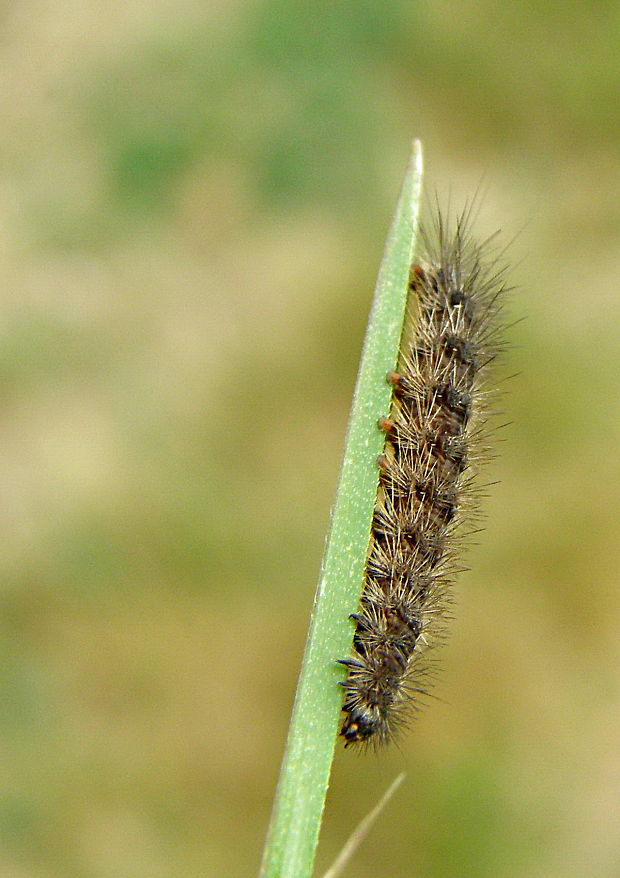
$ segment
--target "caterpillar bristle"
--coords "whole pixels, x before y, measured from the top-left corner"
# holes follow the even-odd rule
[[[478,531],[479,502],[489,484],[477,484],[477,471],[490,457],[492,401],[496,391],[488,380],[494,361],[503,353],[501,309],[506,287],[506,267],[494,251],[495,234],[478,244],[471,233],[472,203],[452,223],[437,207],[429,225],[421,230],[425,256],[411,266],[409,283],[410,319],[406,322],[397,369],[386,376],[393,390],[391,412],[376,425],[386,434],[385,450],[378,458],[379,483],[360,607],[351,617],[355,625],[352,657],[340,661],[347,669],[343,706],[345,716],[340,733],[347,746],[381,746],[398,738],[429,692],[437,672],[432,650],[446,637],[453,580],[464,569],[459,561],[464,542]]]

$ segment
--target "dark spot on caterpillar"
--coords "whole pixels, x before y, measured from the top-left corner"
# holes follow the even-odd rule
[[[475,370],[477,363],[476,364],[475,348],[471,342],[458,336],[450,334],[446,336],[443,342],[444,348],[449,354],[454,354],[460,363]]]
[[[442,521],[448,523],[452,521],[457,511],[457,506],[458,494],[454,489],[442,492],[437,492],[433,497],[433,502],[434,510]]]
[[[436,393],[438,397],[452,416],[452,420],[463,426],[467,423],[471,412],[471,404],[472,398],[471,393],[460,389],[449,383],[440,384],[436,389]]]
[[[415,494],[418,499],[429,507],[434,515],[447,523],[452,520],[456,512],[458,494],[456,490],[451,488],[445,490],[439,489],[430,478],[416,481],[414,488]]]
[[[345,739],[345,748],[355,743],[363,742],[375,734],[381,727],[383,720],[378,716],[372,716],[366,711],[360,708],[349,708],[347,717],[344,722],[340,733]]]
[[[444,392],[444,396],[447,408],[454,414],[458,416],[464,424],[469,418],[471,407],[471,394],[449,386]]]
[[[458,472],[462,472],[468,465],[467,450],[467,443],[462,440],[459,436],[447,437],[444,443],[443,448],[446,459],[452,463]]]
[[[428,563],[431,568],[435,566],[442,554],[444,547],[445,535],[434,531],[425,531],[416,523],[412,524],[409,529],[403,531],[404,535],[409,541],[412,547],[415,547]]]
[[[460,308],[465,319],[469,324],[475,315],[475,304],[471,296],[467,296],[462,290],[458,290],[451,293],[449,299],[449,305],[451,309]]]
[[[433,487],[429,480],[420,479],[415,481],[414,486],[415,494],[418,499],[424,502],[431,498],[433,493]]]

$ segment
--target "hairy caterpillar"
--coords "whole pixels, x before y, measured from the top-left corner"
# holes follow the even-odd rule
[[[489,239],[479,245],[471,235],[471,207],[450,223],[438,209],[430,226],[422,230],[424,257],[410,269],[409,302],[411,316],[403,333],[398,369],[387,377],[393,388],[392,412],[377,425],[386,433],[385,451],[379,458],[379,484],[359,611],[350,617],[356,623],[352,657],[339,660],[347,669],[343,707],[345,717],[340,733],[347,746],[366,743],[381,745],[396,737],[412,711],[418,707],[418,695],[427,693],[432,676],[428,651],[441,640],[463,537],[476,515],[475,475],[481,459],[486,456],[490,391],[487,370],[501,349],[499,316],[505,285],[505,266],[496,260]]]

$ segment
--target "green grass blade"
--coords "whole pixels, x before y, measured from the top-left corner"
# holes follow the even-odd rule
[[[373,299],[350,417],[341,473],[315,601],[261,872],[262,878],[305,878],[311,874],[331,768],[342,699],[341,689],[337,684],[345,675],[335,660],[350,654],[353,630],[348,614],[356,610],[359,600],[378,481],[376,458],[381,451],[386,437],[377,429],[377,419],[389,413],[391,393],[385,374],[396,366],[406,307],[409,266],[413,257],[422,180],[422,157],[420,141],[415,141],[385,248]]]

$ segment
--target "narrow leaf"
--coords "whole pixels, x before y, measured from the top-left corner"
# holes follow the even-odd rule
[[[391,393],[385,375],[396,367],[407,301],[408,276],[415,246],[422,176],[422,155],[420,142],[415,140],[384,252],[368,324],[352,406],[340,478],[298,686],[261,871],[262,878],[306,878],[311,875],[332,762],[342,700],[341,688],[337,685],[344,675],[336,660],[350,655],[353,625],[347,616],[358,608],[378,481],[377,459],[386,438],[377,427],[377,420],[389,412]]]

